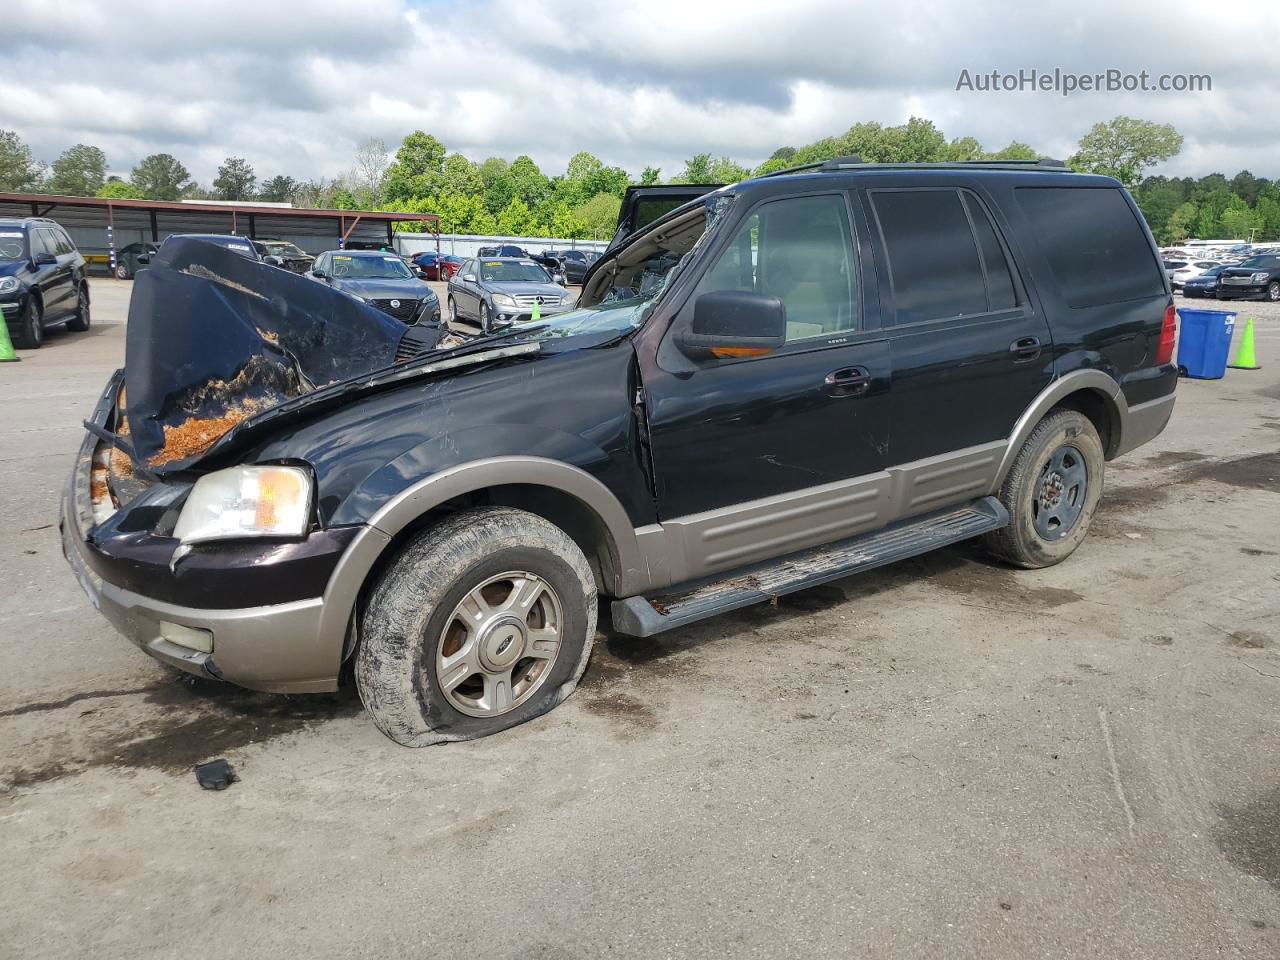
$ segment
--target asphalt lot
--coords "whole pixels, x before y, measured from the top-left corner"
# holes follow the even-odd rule
[[[129,283],[95,280],[94,328],[86,335],[56,334],[21,363],[0,365],[0,573],[8,587],[0,597],[0,954],[17,957],[389,956],[566,957],[1275,957],[1280,954],[1280,308],[1242,304],[1258,321],[1259,372],[1230,371],[1222,382],[1183,381],[1172,426],[1154,443],[1108,466],[1107,492],[1092,535],[1068,563],[1044,571],[1012,572],[963,545],[642,642],[602,633],[580,691],[548,716],[492,739],[409,751],[381,737],[352,693],[292,699],[176,682],[97,617],[60,557],[55,504],[94,398],[122,358]],[[200,791],[191,764],[228,756],[243,779],[224,793]]]

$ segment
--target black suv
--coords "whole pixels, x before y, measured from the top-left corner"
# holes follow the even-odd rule
[[[84,259],[62,227],[53,220],[42,218],[0,219],[0,310],[12,342],[17,348],[34,349],[41,347],[46,330],[62,325],[71,331],[86,332],[90,325],[90,297]]]
[[[1219,273],[1216,292],[1219,299],[1263,299],[1273,302],[1280,302],[1280,255],[1260,255],[1251,257],[1238,264],[1223,268]]]
[[[101,612],[148,654],[188,671],[274,692],[332,691],[348,664],[375,725],[410,746],[486,735],[546,712],[574,691],[596,638],[597,596],[611,597],[613,630],[643,637],[975,536],[1014,567],[1043,568],[1068,558],[1086,536],[1103,490],[1105,463],[1160,434],[1173,411],[1175,312],[1155,244],[1131,198],[1116,180],[1042,164],[876,165],[845,158],[716,190],[623,237],[587,274],[578,308],[445,349],[415,349],[361,305],[326,288],[201,245],[163,253],[134,285],[126,366],[109,382],[93,415],[61,508],[64,551]],[[165,309],[182,290],[188,310]]]

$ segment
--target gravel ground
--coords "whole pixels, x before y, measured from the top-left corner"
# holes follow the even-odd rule
[[[59,336],[0,371],[0,574],[9,588],[0,595],[0,955],[19,957],[315,956],[706,957],[1276,958],[1280,941],[1280,307],[1253,304],[1262,370],[1182,383],[1173,424],[1155,443],[1109,465],[1104,501],[1091,536],[1071,560],[1047,571],[1015,572],[962,545],[641,642],[602,631],[581,690],[552,714],[496,738],[412,752],[377,734],[351,693],[294,699],[178,682],[118,637],[90,608],[60,557],[54,509],[92,400],[122,355],[128,284],[98,281],[93,331]],[[190,765],[221,755],[232,760],[243,780],[220,794],[199,791]]]

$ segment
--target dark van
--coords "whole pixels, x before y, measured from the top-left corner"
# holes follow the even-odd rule
[[[332,691],[348,663],[373,722],[397,742],[414,745],[489,735],[548,711],[573,691],[591,655],[599,596],[611,603],[614,630],[643,637],[975,536],[1014,567],[1041,568],[1066,560],[1086,536],[1103,491],[1106,463],[1160,434],[1175,405],[1174,307],[1155,244],[1129,194],[1112,178],[1076,174],[1055,163],[872,165],[851,156],[733,185],[679,206],[618,241],[587,273],[577,307],[447,349],[414,346],[403,326],[309,281],[194,241],[166,246],[135,282],[126,365],[109,383],[93,415],[62,505],[65,554],[100,611],[146,653],[184,670],[272,692]],[[181,317],[163,306],[181,293]]]

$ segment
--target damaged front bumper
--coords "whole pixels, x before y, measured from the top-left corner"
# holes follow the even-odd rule
[[[284,693],[326,692],[336,689],[338,673],[347,647],[348,624],[353,598],[347,589],[327,598],[324,591],[348,546],[365,527],[322,532],[299,544],[243,544],[181,561],[197,560],[190,569],[171,570],[166,559],[178,541],[137,531],[98,538],[95,534],[112,524],[94,516],[93,464],[102,453],[92,433],[87,434],[61,498],[60,525],[63,552],[90,601],[121,634],[154,658],[192,674],[229,681],[252,689]],[[120,380],[113,378],[93,414],[93,426],[105,427]],[[174,599],[234,597],[254,605],[230,608],[187,605]],[[140,583],[152,583],[165,600],[136,591]],[[285,603],[253,603],[274,594],[290,598]],[[296,598],[309,580],[316,595]]]

